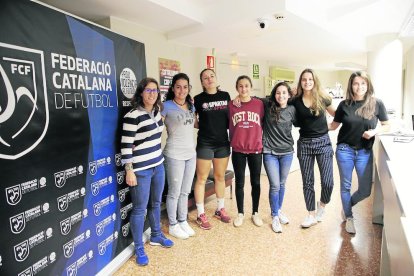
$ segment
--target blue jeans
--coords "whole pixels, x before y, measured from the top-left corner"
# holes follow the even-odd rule
[[[373,154],[371,149],[369,150],[363,149],[355,150],[346,144],[342,143],[337,145],[336,154],[336,158],[340,175],[340,181],[341,197],[344,213],[347,218],[353,217],[352,211],[352,207],[362,200],[370,196],[372,185],[373,163]],[[351,196],[350,192],[352,183],[352,174],[355,167],[358,180],[358,189]]]
[[[165,163],[167,177],[168,183],[168,192],[166,202],[166,206],[170,225],[174,225],[178,222],[182,222],[187,220],[188,208],[188,196],[191,191],[193,181],[195,173],[196,165],[196,154],[191,159],[187,160],[179,160],[169,157],[165,157],[166,162]]]
[[[130,187],[131,198],[133,206],[130,218],[130,222],[133,239],[136,249],[143,246],[142,238],[145,219],[145,212],[147,208],[147,215],[151,229],[151,237],[161,236],[160,217],[160,208],[165,180],[164,164],[161,164],[145,170],[135,172],[137,179],[137,185]]]
[[[278,212],[282,207],[285,191],[285,186],[286,180],[290,171],[291,164],[293,159],[293,153],[282,155],[276,155],[269,153],[264,153],[263,158],[264,162],[264,166],[269,180],[270,185],[269,194],[269,199],[272,217],[278,216]]]

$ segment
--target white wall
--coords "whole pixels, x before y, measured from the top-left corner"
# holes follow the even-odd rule
[[[414,56],[414,46],[405,54],[404,62],[405,61],[404,65],[405,69],[405,80],[403,90],[403,117],[404,123],[406,128],[413,130],[412,117],[414,114]]]

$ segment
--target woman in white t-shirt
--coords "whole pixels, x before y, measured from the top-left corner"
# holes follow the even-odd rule
[[[196,155],[194,139],[194,130],[195,116],[194,107],[190,94],[191,86],[189,82],[189,77],[183,73],[178,73],[173,78],[166,96],[166,100],[161,114],[164,119],[164,123],[167,129],[168,136],[164,150],[165,163],[168,185],[168,191],[166,204],[169,222],[169,234],[180,239],[186,239],[196,234],[187,222],[188,206],[188,196],[191,190],[196,168]]]

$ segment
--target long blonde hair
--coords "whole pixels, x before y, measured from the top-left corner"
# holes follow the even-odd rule
[[[306,68],[308,69],[304,69],[300,75],[298,82],[297,89],[297,97],[302,97],[303,93],[303,89],[301,85],[301,81],[302,77],[305,73],[311,73],[313,78],[314,84],[311,95],[312,95],[312,104],[310,107],[311,112],[315,115],[319,117],[320,112],[325,112],[326,106],[326,101],[330,101],[331,99],[329,95],[325,93],[321,87],[321,84],[318,77],[316,75],[312,69]]]
[[[369,76],[366,72],[362,71],[357,71],[352,73],[349,79],[348,84],[346,95],[346,104],[349,105],[353,102],[355,102],[354,97],[352,86],[353,82],[356,77],[360,77],[364,79],[367,83],[367,90],[364,96],[363,102],[362,106],[358,108],[355,112],[355,114],[361,117],[369,120],[373,118],[375,113],[376,100],[374,96],[374,89],[371,81]]]

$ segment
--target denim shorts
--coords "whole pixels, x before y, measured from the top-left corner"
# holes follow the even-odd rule
[[[211,160],[215,158],[225,158],[230,156],[230,148],[229,146],[211,147],[205,146],[201,146],[203,147],[197,147],[196,149],[197,155],[197,159]]]

